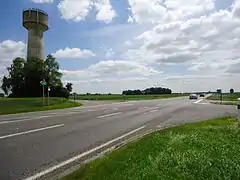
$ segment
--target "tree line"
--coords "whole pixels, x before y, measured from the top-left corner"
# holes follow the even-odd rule
[[[31,57],[26,60],[22,58],[15,58],[12,63],[7,69],[8,75],[4,76],[2,80],[2,85],[1,87],[5,94],[11,97],[39,97],[43,95],[43,88],[40,82],[44,79],[48,85],[43,86],[46,93],[50,87],[49,95],[53,97],[63,97],[68,98],[72,89],[72,84],[68,82],[65,88],[61,80],[62,74],[59,70],[59,65],[55,58],[51,55],[48,55],[46,59],[47,60],[43,60],[36,58]]]
[[[158,87],[150,87],[152,88],[148,88],[144,90],[138,90],[140,89],[134,90],[126,90],[122,92],[122,94],[127,95],[140,95],[155,94],[171,94],[172,92],[172,90],[168,88]]]

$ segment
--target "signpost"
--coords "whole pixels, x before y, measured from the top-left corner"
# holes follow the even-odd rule
[[[74,97],[74,103],[76,98],[76,93],[75,92],[73,93]]]
[[[48,87],[48,107],[49,105],[49,97],[50,87]]]
[[[217,93],[220,94],[220,99],[222,105],[222,89],[217,89]]]
[[[124,97],[124,101],[126,101],[126,95],[124,93],[123,99]]]
[[[43,89],[43,107],[44,105],[44,98],[45,94],[44,90],[45,88],[43,87],[47,85],[47,83],[44,78],[41,82],[40,80],[40,84],[42,85]]]

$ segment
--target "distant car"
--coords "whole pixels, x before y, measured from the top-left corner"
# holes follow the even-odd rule
[[[191,94],[189,97],[189,99],[198,99],[198,98],[197,94]]]
[[[200,94],[200,97],[205,97],[205,95],[204,94]]]

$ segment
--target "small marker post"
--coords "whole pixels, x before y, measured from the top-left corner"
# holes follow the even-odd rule
[[[237,117],[238,123],[238,127],[240,127],[240,98],[238,98],[237,101]]]

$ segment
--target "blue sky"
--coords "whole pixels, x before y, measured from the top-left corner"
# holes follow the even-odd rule
[[[0,76],[6,74],[5,67],[10,64],[12,59],[18,56],[26,57],[27,30],[22,27],[22,10],[29,8],[39,8],[49,13],[49,30],[44,33],[45,55],[50,54],[55,55],[60,66],[64,82],[73,82],[75,92],[109,92],[118,93],[125,89],[138,88],[143,89],[158,84],[162,84],[173,89],[174,92],[183,91],[214,90],[220,87],[227,91],[231,88],[240,89],[239,85],[235,83],[239,76],[240,64],[239,59],[233,58],[239,56],[237,47],[240,43],[239,35],[240,25],[239,0],[140,0],[40,0],[8,0],[1,3],[1,12],[6,16],[0,16],[3,28],[0,29]]]

